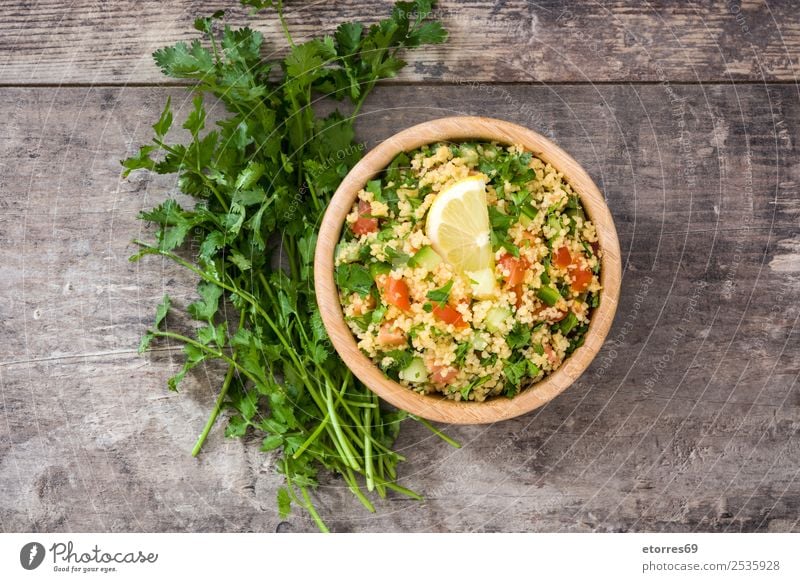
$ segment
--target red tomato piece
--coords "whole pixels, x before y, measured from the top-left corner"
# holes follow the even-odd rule
[[[394,326],[393,322],[387,322],[382,324],[376,340],[384,346],[398,346],[406,344],[406,336],[404,332]]]
[[[524,289],[522,283],[518,283],[520,284],[515,285],[513,289],[515,293],[516,297],[516,308],[518,309],[522,306],[523,300],[522,300]]]
[[[370,217],[371,207],[369,203],[364,201],[359,200],[358,206],[359,218],[350,226],[353,233],[359,236],[378,231],[378,218]]]
[[[458,373],[457,369],[452,367],[435,365],[429,365],[430,377],[430,381],[435,384],[440,385],[445,385],[454,380]]]
[[[456,327],[467,327],[468,325],[463,319],[462,314],[455,308],[449,305],[440,305],[434,302],[432,312],[435,317],[446,324],[452,324]]]
[[[407,285],[402,279],[397,279],[387,275],[382,286],[383,295],[386,302],[399,308],[404,311],[410,310],[409,289]]]
[[[585,291],[591,282],[593,276],[591,271],[582,267],[578,267],[571,271],[572,281],[571,286],[572,290],[579,293]]]
[[[507,254],[502,257],[499,261],[504,271],[509,271],[510,274],[506,280],[507,287],[514,287],[522,283],[524,279],[525,273],[529,266],[527,262],[524,258],[517,258]]]
[[[546,344],[543,346],[546,357],[553,367],[558,365],[558,356],[549,344]]]
[[[358,293],[353,293],[351,296],[351,304],[354,315],[359,316],[364,315],[367,311],[372,310],[375,306],[375,300],[373,296],[368,294],[366,298],[362,298]]]
[[[567,248],[565,247],[561,247],[555,252],[555,257],[554,263],[557,267],[561,268],[565,268],[572,263],[572,258]]]

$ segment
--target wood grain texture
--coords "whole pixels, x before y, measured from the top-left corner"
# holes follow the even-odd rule
[[[619,242],[613,220],[602,194],[584,169],[568,154],[549,140],[527,128],[498,119],[474,116],[449,116],[415,125],[390,136],[366,154],[345,177],[333,196],[320,225],[314,265],[316,295],[322,318],[332,342],[338,353],[357,377],[386,401],[397,407],[427,419],[450,424],[481,424],[497,422],[527,413],[547,403],[566,389],[582,374],[597,354],[611,326],[618,304],[621,274]],[[504,397],[493,398],[481,403],[451,401],[439,395],[417,393],[388,378],[358,347],[352,332],[345,321],[334,276],[334,252],[339,242],[346,217],[367,182],[385,169],[398,154],[412,151],[426,144],[453,140],[480,140],[520,146],[560,172],[580,198],[587,214],[596,227],[599,245],[602,250],[600,282],[603,288],[600,307],[594,310],[583,346],[577,350],[553,373],[512,399]]]
[[[693,82],[718,80],[793,81],[797,78],[800,25],[793,2],[728,1],[724,0],[637,2],[618,0],[588,3],[521,0],[444,0],[436,11],[452,34],[449,43],[407,56],[410,64],[397,80],[532,82],[684,81]],[[227,10],[233,25],[248,22],[266,34],[268,51],[285,45],[273,14],[265,13],[250,20],[234,0],[195,1],[119,0],[31,1],[1,0],[0,9],[5,16],[0,24],[0,84],[94,84],[165,83],[150,54],[166,44],[196,38],[192,20],[221,8]],[[287,4],[289,26],[299,41],[333,30],[339,22],[356,19],[374,21],[388,14],[392,3],[388,0],[349,0],[333,2],[290,0]]]
[[[369,515],[337,478],[326,478],[315,495],[322,517],[337,531],[800,531],[800,355],[797,322],[800,315],[800,245],[797,148],[800,107],[795,86],[606,86],[383,87],[368,101],[357,129],[371,147],[403,127],[444,115],[492,115],[535,129],[571,153],[605,193],[619,232],[624,276],[617,316],[608,340],[590,368],[570,389],[534,413],[491,426],[450,427],[447,431],[464,445],[453,450],[410,421],[404,424],[398,447],[410,459],[400,467],[401,482],[427,495],[422,504],[393,496]],[[166,343],[144,358],[133,353],[161,295],[167,290],[180,308],[195,298],[192,277],[154,258],[137,265],[127,262],[131,239],[144,234],[134,214],[162,200],[175,183],[141,173],[121,181],[118,161],[146,139],[168,93],[185,114],[187,97],[181,89],[135,88],[19,89],[0,91],[0,165],[0,529],[6,531],[303,531],[315,528],[303,515],[279,520],[273,500],[279,481],[271,456],[258,452],[258,442],[223,439],[223,425],[215,427],[199,460],[189,455],[225,371],[199,366],[180,395],[167,392],[164,381],[179,366],[180,354]],[[191,324],[177,316],[167,324],[180,330]]]

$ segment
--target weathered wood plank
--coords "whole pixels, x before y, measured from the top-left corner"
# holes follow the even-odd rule
[[[800,25],[793,2],[732,2],[712,0],[687,4],[676,0],[654,3],[633,3],[617,0],[590,3],[536,2],[529,0],[476,0],[468,2],[442,1],[436,11],[452,34],[449,43],[409,56],[410,66],[399,79],[457,82],[462,79],[509,82],[661,81],[665,79],[693,82],[717,80],[795,80],[798,70]],[[269,47],[282,47],[286,44],[272,14],[265,13],[250,20],[234,0],[206,2],[183,0],[171,2],[125,0],[99,3],[93,0],[21,2],[2,0],[0,8],[5,16],[0,26],[0,84],[123,83],[164,83],[149,54],[167,43],[195,38],[192,20],[221,8],[228,10],[232,24],[248,22],[266,34]],[[290,27],[299,41],[332,30],[339,22],[355,19],[379,19],[390,12],[390,0],[347,1],[334,2],[288,2],[287,14]]]
[[[428,494],[424,504],[393,498],[368,515],[336,479],[326,479],[317,495],[321,512],[336,530],[646,531],[797,531],[800,506],[800,406],[798,333],[800,264],[795,144],[800,115],[794,87],[661,86],[581,87],[500,86],[380,89],[364,111],[359,133],[370,145],[415,122],[452,113],[491,114],[530,126],[551,136],[585,166],[609,199],[626,261],[623,291],[616,323],[601,354],[580,381],[546,407],[527,416],[490,427],[451,427],[465,447],[456,452],[408,422],[398,442],[411,459],[401,470],[405,484]],[[272,502],[279,479],[257,442],[225,440],[218,425],[199,460],[188,456],[220,381],[220,369],[199,368],[180,395],[169,394],[163,384],[181,360],[167,345],[143,358],[134,349],[159,297],[167,289],[180,306],[193,298],[191,276],[155,259],[136,265],[126,262],[132,238],[141,234],[136,212],[161,200],[173,182],[140,173],[121,181],[117,160],[145,139],[167,93],[179,104],[186,92],[175,88],[75,88],[54,90],[6,89],[0,95],[0,115],[8,121],[0,136],[0,314],[0,391],[4,421],[0,432],[0,528],[12,531],[261,531],[314,529],[306,518],[294,516],[281,524]],[[176,317],[168,323],[179,328],[188,324]]]

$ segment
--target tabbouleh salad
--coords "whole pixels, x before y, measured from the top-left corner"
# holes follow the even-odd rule
[[[510,397],[555,371],[583,341],[593,310],[600,300],[600,254],[595,227],[585,214],[579,198],[559,172],[519,146],[507,146],[485,142],[431,144],[397,156],[383,174],[362,189],[346,221],[336,252],[336,280],[345,318],[363,352],[391,378],[414,391],[443,394],[450,399],[477,401],[503,394]],[[476,235],[468,248],[452,247],[459,230],[479,229],[485,224],[485,239]],[[475,271],[474,261],[483,261],[485,269]],[[455,199],[455,207],[436,209]]]

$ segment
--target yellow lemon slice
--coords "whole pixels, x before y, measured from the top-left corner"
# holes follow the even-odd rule
[[[474,176],[463,179],[453,184],[438,194],[428,212],[426,224],[426,234],[430,240],[435,251],[444,259],[471,279],[474,293],[479,299],[493,295],[497,286],[494,274],[494,263],[491,242],[491,230],[486,199],[486,185],[483,177]]]

